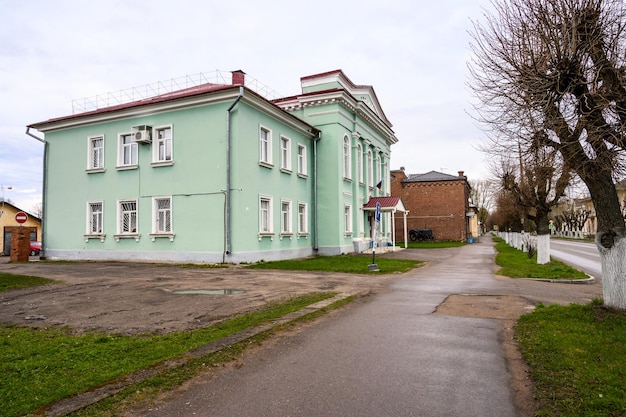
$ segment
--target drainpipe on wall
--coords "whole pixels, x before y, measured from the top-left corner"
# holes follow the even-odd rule
[[[231,112],[244,95],[244,86],[239,86],[239,94],[236,99],[227,110],[226,136],[226,184],[225,197],[224,220],[224,241],[223,264],[225,261],[225,257],[231,253],[231,218],[230,214],[231,210]]]
[[[47,178],[46,174],[47,170],[47,158],[48,142],[41,138],[31,133],[30,132],[30,127],[27,127],[25,134],[29,136],[44,144],[43,161],[43,167],[42,190],[42,203],[41,226],[41,253],[44,254],[40,256],[41,259],[45,259],[44,230],[46,207],[46,184]]]
[[[318,217],[318,175],[317,177],[318,169],[318,162],[317,143],[321,138],[321,132],[318,132],[317,136],[314,138],[313,143],[314,163],[313,166],[314,171],[313,174],[314,202],[314,206],[313,210],[314,214],[313,219],[314,223],[313,228],[314,226],[314,239],[313,241],[314,245],[313,249],[317,251],[319,250]]]

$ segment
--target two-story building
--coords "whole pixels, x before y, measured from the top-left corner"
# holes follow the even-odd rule
[[[409,212],[407,220],[409,230],[431,230],[433,235],[436,240],[462,241],[479,235],[477,219],[475,215],[477,210],[470,202],[470,185],[463,171],[459,171],[457,176],[435,171],[418,174],[406,174],[403,168],[391,171],[391,194],[401,198]],[[404,227],[400,222],[396,222],[396,234],[401,240],[404,235]]]
[[[28,125],[29,136],[32,128],[44,133],[44,210],[43,253],[47,258],[85,260],[137,260],[183,262],[250,262],[352,252],[356,241],[369,239],[372,232],[371,211],[363,209],[371,197],[389,195],[389,170],[390,146],[398,141],[371,86],[354,85],[341,70],[301,78],[302,94],[271,101],[247,86],[244,72],[234,70],[230,84],[207,83]],[[390,216],[382,218],[383,237],[391,234]]]

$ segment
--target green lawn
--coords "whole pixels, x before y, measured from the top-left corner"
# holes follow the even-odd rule
[[[599,300],[587,305],[571,305],[566,307],[557,305],[547,307],[539,306],[533,313],[522,316],[516,326],[516,337],[524,359],[530,366],[530,375],[534,384],[534,395],[540,406],[539,416],[626,416],[626,366],[626,312],[605,308]]]
[[[464,241],[430,241],[418,242],[408,241],[408,248],[427,249],[447,248],[464,246],[468,244]],[[396,242],[396,246],[404,247],[404,243],[400,243]]]
[[[56,281],[39,277],[33,276],[18,275],[0,272],[0,291],[37,286],[53,283],[60,283]]]
[[[0,325],[0,373],[2,380],[0,387],[0,401],[3,417],[22,416],[52,402],[99,385],[170,358],[176,357],[187,351],[237,332],[269,321],[335,295],[334,293],[314,293],[281,303],[271,304],[259,311],[236,317],[218,325],[192,331],[178,332],[165,335],[154,335],[132,336],[95,333],[76,335],[68,328],[36,328],[6,325]]]
[[[497,265],[501,267],[496,273],[500,275],[516,278],[531,278],[554,279],[585,279],[589,277],[586,274],[559,261],[553,259],[547,264],[539,265],[536,261],[536,254],[530,259],[527,253],[516,249],[505,243],[502,239],[494,238],[495,246],[498,253],[495,261]]]
[[[249,268],[312,271],[319,271],[364,274],[399,273],[408,271],[421,265],[422,261],[392,259],[375,256],[375,263],[380,268],[378,272],[368,270],[368,265],[372,264],[372,256],[360,255],[342,255],[340,256],[321,256],[302,259],[262,262],[257,263],[245,266]]]

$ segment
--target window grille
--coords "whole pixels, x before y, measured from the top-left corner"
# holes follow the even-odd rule
[[[126,201],[120,203],[121,219],[121,233],[137,233],[137,203],[134,201]]]
[[[89,229],[88,233],[93,234],[101,234],[103,230],[103,206],[102,202],[98,202],[94,203],[89,203]]]
[[[93,169],[104,168],[104,139],[101,137],[91,139],[91,153],[90,164],[89,168]]]
[[[168,198],[164,198],[155,200],[156,220],[156,233],[169,233],[172,231],[171,222],[171,200]]]

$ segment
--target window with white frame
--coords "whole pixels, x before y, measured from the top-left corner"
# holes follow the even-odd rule
[[[260,196],[259,201],[259,234],[269,234],[273,233],[272,216],[272,198],[268,196]]]
[[[291,141],[288,137],[281,136],[280,141],[281,152],[280,155],[280,166],[282,170],[291,171]]]
[[[103,201],[96,201],[92,202],[87,202],[87,228],[86,235],[101,235],[103,232]]]
[[[88,138],[88,170],[104,170],[104,136],[95,136]]]
[[[351,155],[350,140],[348,136],[345,136],[343,142],[343,174],[344,178],[349,179],[351,178]]]
[[[292,234],[292,205],[291,201],[287,200],[281,200],[281,234]]]
[[[123,200],[118,202],[118,235],[134,235],[138,233],[138,225],[137,200]]]
[[[307,166],[307,160],[306,147],[303,145],[299,144],[298,147],[297,164],[298,162],[298,174],[304,176],[308,175]]]
[[[345,234],[351,234],[352,232],[352,207],[349,205],[345,205],[344,208],[344,214],[345,230]]]
[[[298,203],[298,232],[300,235],[304,235],[308,233],[308,209],[306,203]]]
[[[272,164],[272,138],[271,131],[265,127],[261,127],[260,132],[259,147],[260,145],[259,154],[259,159],[261,163],[266,164]]]
[[[173,139],[172,134],[172,126],[166,126],[154,128],[153,149],[153,162],[172,162],[172,143]]]
[[[373,179],[374,177],[373,168],[374,170],[373,159],[373,158],[371,150],[368,150],[367,155],[367,173],[368,185],[369,187],[373,187],[374,183]]]
[[[172,201],[171,197],[155,197],[153,200],[153,234],[172,234]]]
[[[363,183],[363,158],[362,147],[360,143],[358,143],[356,148],[357,156],[357,175],[359,183]]]
[[[126,134],[119,134],[119,143],[118,147],[119,151],[118,156],[118,166],[123,167],[132,167],[138,165],[138,145],[133,134],[130,133]]]

